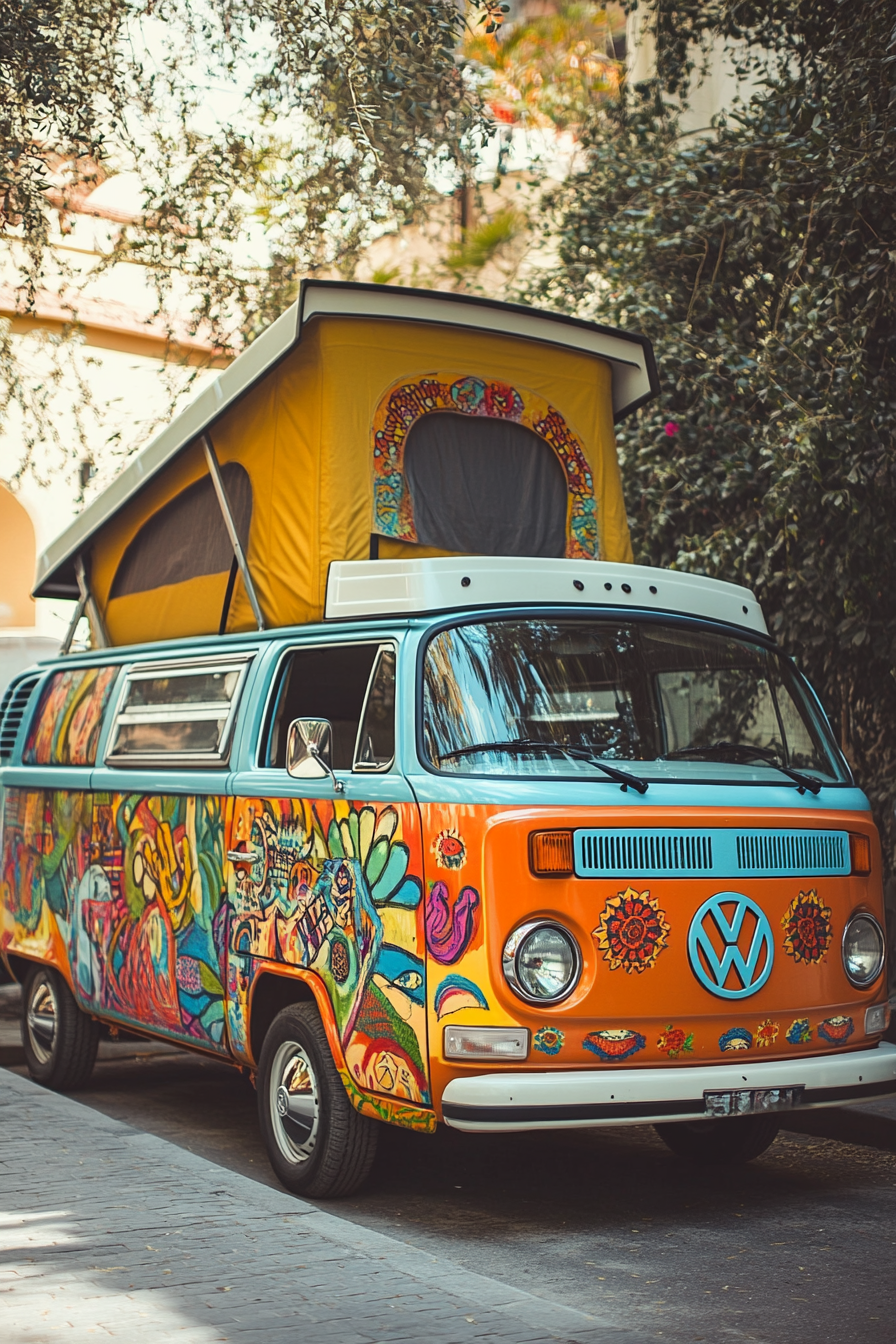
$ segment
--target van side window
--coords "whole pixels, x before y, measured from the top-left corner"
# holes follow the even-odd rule
[[[91,766],[95,763],[99,738],[106,707],[119,670],[119,666],[69,668],[52,674],[42,690],[28,729],[23,751],[23,765]]]
[[[396,657],[394,646],[383,646],[379,651],[371,679],[356,748],[355,770],[373,771],[388,768],[394,758],[395,746],[394,718],[395,698],[395,671]]]
[[[393,752],[390,745],[384,760],[380,755],[391,742],[394,735],[394,648],[377,644],[353,644],[299,649],[290,653],[282,665],[266,747],[262,754],[263,764],[285,770],[287,737],[290,723],[297,718],[323,718],[330,722],[332,730],[332,765],[334,769],[349,770],[356,764],[355,755],[362,715],[370,742],[366,757],[358,766],[363,769],[383,769],[391,763]],[[383,656],[387,650],[391,657],[390,665]]]
[[[139,665],[129,670],[106,760],[109,765],[141,765],[216,767],[226,765],[237,704],[251,655],[199,662]]]

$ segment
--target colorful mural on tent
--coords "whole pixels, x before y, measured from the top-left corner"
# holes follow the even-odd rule
[[[84,766],[95,764],[101,726],[105,709],[119,669],[113,666],[68,669],[51,675],[42,691],[40,700],[32,719],[23,753],[23,764]]]
[[[409,542],[417,542],[410,492],[404,476],[404,451],[409,431],[419,418],[437,411],[514,421],[533,431],[550,445],[563,467],[569,498],[566,557],[584,559],[598,559],[599,543],[593,475],[581,442],[557,409],[536,393],[469,375],[439,372],[408,382],[397,383],[382,397],[373,419],[374,465],[374,530],[382,535]]]
[[[245,1055],[250,985],[258,959],[276,960],[313,970],[325,984],[331,1000],[348,1072],[358,1087],[426,1106],[430,1100],[426,1055],[424,942],[420,925],[422,882],[410,872],[421,867],[420,841],[414,807],[357,805],[342,801],[240,799],[234,801],[227,848],[233,862],[232,925],[228,1010],[232,1049]]]

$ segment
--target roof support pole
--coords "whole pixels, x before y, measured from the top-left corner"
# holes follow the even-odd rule
[[[85,567],[81,554],[77,554],[74,558],[74,567],[80,593],[96,644],[97,648],[106,648],[110,646],[110,641],[101,612],[93,594],[90,590]]]
[[[69,653],[76,629],[85,611],[86,605],[86,597],[82,594],[78,601],[70,623],[60,649],[60,654],[65,655]]]
[[[227,496],[219,465],[209,433],[203,433],[202,440],[206,460],[236,560],[259,631],[265,629],[265,621],[251,577],[243,548],[235,524]]]

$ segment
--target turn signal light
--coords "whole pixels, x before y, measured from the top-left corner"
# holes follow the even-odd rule
[[[849,833],[851,865],[851,874],[856,875],[869,875],[871,871],[871,843],[869,838],[865,835]]]
[[[533,873],[537,875],[554,876],[569,876],[574,872],[572,832],[568,830],[533,832],[529,836],[530,866]]]

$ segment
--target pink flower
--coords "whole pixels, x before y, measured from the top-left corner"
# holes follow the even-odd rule
[[[665,432],[667,436],[675,436],[679,431],[679,427],[678,423],[671,420],[665,424]]]

